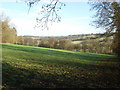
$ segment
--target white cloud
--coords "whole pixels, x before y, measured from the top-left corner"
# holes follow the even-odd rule
[[[99,33],[102,31],[100,30],[96,30],[96,29],[91,27],[91,26],[82,25],[68,24],[67,24],[63,22],[59,23],[54,23],[53,26],[48,27],[51,29],[47,30],[43,30],[43,31],[39,29],[36,31],[39,31],[39,35],[42,36],[63,36],[77,34],[83,34],[92,33],[90,32],[95,33]]]
[[[31,34],[35,34],[33,32],[33,28],[35,24],[35,21],[33,20],[19,19],[12,19],[11,22],[15,23],[18,34],[18,35]]]
[[[19,18],[15,19],[11,19],[13,20],[11,22],[15,23],[17,29],[18,35],[26,35],[41,36],[61,36],[70,35],[77,34],[81,34],[92,33],[90,32],[95,33],[97,33],[102,32],[102,31],[98,29],[97,31],[95,28],[88,25],[81,25],[63,22],[57,23],[53,23],[53,25],[51,26],[49,26],[49,30],[42,30],[39,28],[35,29],[33,28],[35,25],[36,21],[33,19],[26,19],[28,18],[24,19],[26,18],[22,19],[18,19]]]

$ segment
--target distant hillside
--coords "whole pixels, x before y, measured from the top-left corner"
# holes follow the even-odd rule
[[[70,39],[75,43],[79,43],[87,40],[91,41],[89,40],[96,40],[100,42],[104,42],[106,38],[107,39],[111,41],[111,39],[112,41],[115,34],[113,33],[109,34],[106,34],[108,35],[102,34],[92,34],[78,35],[70,36],[69,39]]]
[[[49,38],[53,38],[53,37],[59,40],[62,39],[69,39],[73,41],[79,41],[83,40],[92,39],[102,38],[107,36],[108,37],[113,37],[114,33],[112,33],[107,35],[103,34],[81,34],[75,35],[61,36],[38,36],[24,35],[23,37],[31,38],[38,39],[43,38],[41,37]]]
[[[24,35],[23,37],[35,39],[39,39],[44,37],[45,38],[50,39],[48,38],[53,38],[53,37],[59,40],[62,39],[69,39],[75,43],[79,43],[86,40],[99,40],[100,42],[104,40],[106,38],[111,39],[109,40],[113,40],[114,33],[110,33],[112,34],[106,34],[108,35],[102,34],[81,34],[75,35],[61,36],[38,36]]]

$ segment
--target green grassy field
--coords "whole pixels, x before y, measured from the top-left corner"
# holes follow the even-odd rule
[[[120,88],[120,84],[118,80],[119,78],[119,64],[117,59],[115,59],[115,56],[102,54],[86,53],[69,51],[65,50],[53,49],[38,47],[27,46],[8,44],[2,44],[2,69],[2,73],[3,77],[2,78],[3,88],[94,88],[98,87],[107,88],[111,88],[113,87]]]

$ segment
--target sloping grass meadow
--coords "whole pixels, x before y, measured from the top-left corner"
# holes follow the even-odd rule
[[[76,52],[64,50],[46,48],[29,46],[18,45],[8,44],[2,44],[2,84],[3,88],[12,88],[16,89],[29,88],[100,88],[120,88],[119,75],[119,69],[120,71],[119,65],[119,61],[114,57],[116,56],[102,54],[86,53],[80,52]]]

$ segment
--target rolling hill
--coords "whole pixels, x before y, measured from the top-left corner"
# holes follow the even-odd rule
[[[112,55],[102,54],[86,53],[80,52],[76,52],[64,50],[46,48],[29,46],[18,45],[10,44],[2,44],[2,68],[3,72],[2,73],[3,77],[2,80],[3,84],[3,88],[12,88],[16,89],[29,88],[99,88],[97,87],[106,88],[120,88],[120,85],[118,80],[119,74],[119,64],[117,59]]]

